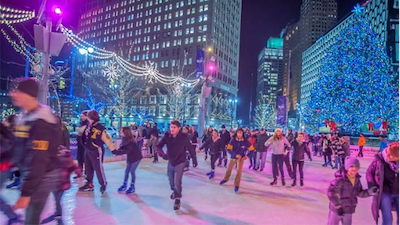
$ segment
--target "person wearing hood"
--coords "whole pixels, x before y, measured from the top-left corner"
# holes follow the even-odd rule
[[[392,211],[396,210],[397,218],[397,224],[399,224],[399,142],[393,142],[388,145],[381,153],[377,154],[372,162],[368,168],[366,173],[366,177],[369,187],[375,187],[379,189],[379,194],[374,196],[372,204],[372,213],[376,224],[378,224],[379,214],[379,210],[381,210],[382,220],[382,225],[392,225],[393,223]]]
[[[304,184],[303,168],[304,166],[305,152],[310,160],[311,161],[312,161],[311,157],[311,153],[309,150],[308,146],[308,142],[304,142],[304,133],[300,132],[301,133],[298,133],[297,139],[292,142],[293,152],[292,158],[293,172],[293,182],[292,187],[296,186],[297,174],[297,165],[299,166],[300,180],[300,186],[303,186]]]
[[[352,213],[354,215],[357,204],[357,197],[361,197],[363,198],[371,196],[376,195],[378,189],[377,187],[373,187],[364,190],[360,180],[361,176],[358,174],[360,166],[358,159],[354,157],[346,157],[345,163],[345,167],[338,170],[335,174],[335,178],[330,184],[328,190],[327,195],[330,201],[329,206],[329,210],[328,225],[339,225],[340,221],[344,225],[352,225]]]
[[[221,154],[223,151],[225,146],[224,146],[217,130],[215,128],[212,133],[212,134],[211,138],[206,141],[200,148],[200,150],[207,148],[209,149],[209,153],[211,158],[211,164],[210,162],[211,167],[211,171],[208,173],[207,174],[209,177],[209,179],[213,179],[215,174],[214,172],[215,168],[215,164],[218,159],[220,158]]]
[[[17,117],[15,124],[15,142],[13,148],[13,160],[20,169],[23,179],[21,190],[21,195],[14,206],[14,210],[19,209],[26,209],[25,218],[25,224],[40,224],[40,216],[48,197],[51,192],[56,190],[60,181],[61,172],[60,163],[57,156],[60,143],[60,139],[55,137],[60,137],[61,133],[61,126],[56,117],[48,106],[39,104],[37,97],[39,92],[39,84],[35,79],[27,78],[20,81],[17,87],[11,94],[11,98],[14,105],[21,108],[22,112]]]

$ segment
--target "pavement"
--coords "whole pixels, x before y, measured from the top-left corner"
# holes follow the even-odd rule
[[[290,187],[292,180],[286,179],[286,186],[282,187],[280,179],[277,186],[269,186],[272,179],[271,158],[268,154],[266,168],[263,172],[258,172],[248,169],[249,159],[245,164],[240,189],[238,193],[233,192],[233,182],[236,172],[234,171],[229,182],[222,186],[218,184],[225,174],[226,168],[216,167],[215,180],[209,180],[205,173],[210,171],[209,160],[205,162],[203,153],[197,153],[199,166],[185,173],[183,180],[183,191],[182,206],[179,211],[173,211],[173,202],[169,197],[171,192],[166,174],[167,162],[161,159],[159,163],[153,164],[151,159],[143,159],[136,173],[136,193],[131,195],[116,192],[118,188],[122,183],[126,163],[123,161],[104,163],[107,180],[109,185],[106,194],[102,196],[99,190],[99,184],[95,178],[95,193],[77,193],[78,187],[83,184],[84,180],[74,181],[72,188],[65,193],[62,200],[64,224],[70,225],[77,224],[93,225],[166,224],[264,224],[279,224],[314,225],[326,224],[329,211],[329,203],[326,193],[330,181],[334,179],[334,170],[322,166],[322,157],[314,157],[312,162],[306,160],[304,169],[305,177],[305,186]],[[370,208],[371,208],[372,197],[360,199],[356,211],[353,217],[353,225],[369,225],[374,223]],[[2,190],[1,195],[11,204],[15,202],[19,195],[17,190]],[[360,173],[363,186],[366,189],[365,171],[373,158],[360,159],[361,163]],[[42,214],[42,219],[54,213],[54,201],[51,195]],[[5,224],[6,219],[0,212],[0,224]],[[17,212],[23,215],[23,209]]]

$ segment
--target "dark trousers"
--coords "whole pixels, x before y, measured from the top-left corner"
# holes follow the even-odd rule
[[[277,179],[278,173],[278,167],[279,165],[279,169],[282,179],[284,178],[284,172],[283,167],[284,155],[278,155],[272,154],[272,163],[273,175],[274,179]]]
[[[55,216],[62,216],[62,209],[61,202],[64,191],[60,190],[61,191],[57,191],[53,192],[54,197],[55,199],[56,207],[56,211],[54,215]]]
[[[292,177],[293,173],[292,175],[292,167],[290,163],[290,156],[288,152],[285,156],[284,154],[284,160],[287,170],[289,177]]]
[[[300,179],[303,180],[304,176],[303,178],[303,173],[304,161],[292,160],[293,170],[293,179],[296,180],[297,178],[297,166],[299,166]]]
[[[13,211],[10,205],[8,205],[6,201],[0,196],[0,209],[3,213],[8,219],[12,219],[17,218],[17,214]],[[0,174],[0,189],[2,189],[5,182],[9,175],[9,171],[8,170],[6,171],[1,171]]]
[[[129,178],[129,174],[131,174],[131,183],[134,184],[135,182],[135,172],[141,160],[140,160],[138,161],[137,161],[133,163],[127,163],[126,169],[125,172],[124,180],[124,184],[126,184]]]
[[[215,170],[215,165],[217,160],[220,159],[220,154],[210,154],[211,158],[211,164],[210,162],[211,166],[211,169],[214,170]]]
[[[363,147],[365,146],[359,146],[359,151],[358,156],[363,157]]]
[[[170,184],[171,190],[173,190],[176,198],[181,198],[182,196],[182,179],[185,166],[185,163],[181,163],[175,166],[174,166],[170,163],[168,163],[168,168],[167,172]]]
[[[93,184],[93,179],[94,173],[95,171],[99,182],[102,186],[107,184],[103,166],[103,152],[104,152],[102,148],[98,148],[97,150],[90,149],[86,149],[85,154],[85,161],[86,173],[87,177],[86,178],[88,183]]]
[[[250,153],[249,151],[249,155],[248,153],[250,160],[250,166],[252,166],[256,167],[256,163],[257,153],[256,151],[251,151]]]
[[[328,155],[324,154],[324,158],[325,164],[323,165],[331,165],[329,166],[333,167],[332,162],[332,160],[331,155]]]
[[[154,150],[154,161],[158,161],[158,155],[157,151]]]
[[[227,156],[226,145],[223,150],[222,154],[220,154],[220,157],[218,163],[219,166],[222,165],[222,161],[223,159],[226,166],[227,162]]]
[[[83,173],[84,166],[85,150],[84,146],[82,146],[82,145],[78,143],[77,154],[78,167],[80,168]]]
[[[57,169],[49,172],[45,174],[43,178],[39,184],[35,189],[34,193],[31,196],[31,200],[26,210],[25,219],[25,224],[40,224],[40,219],[41,213],[46,203],[48,197],[51,192],[56,191],[60,184],[61,170]]]

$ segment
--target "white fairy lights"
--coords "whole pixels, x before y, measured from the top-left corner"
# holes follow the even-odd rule
[[[35,13],[34,10],[30,11],[25,10],[21,10],[13,9],[8,7],[0,6],[0,23],[3,24],[12,24],[21,23],[31,19],[35,17]]]

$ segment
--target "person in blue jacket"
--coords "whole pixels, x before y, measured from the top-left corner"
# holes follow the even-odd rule
[[[248,152],[254,150],[254,147],[245,139],[243,135],[244,133],[242,128],[238,128],[236,132],[236,137],[231,139],[227,147],[227,149],[231,156],[231,160],[230,161],[224,178],[220,183],[220,185],[222,185],[228,181],[231,175],[232,170],[235,164],[239,164],[237,166],[237,172],[234,184],[235,186],[235,192],[238,192],[242,174],[242,169],[244,162],[248,157]]]

